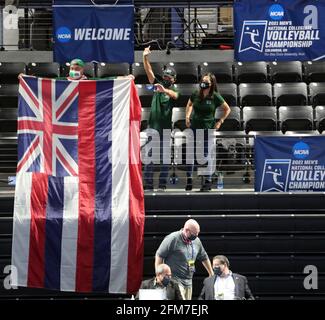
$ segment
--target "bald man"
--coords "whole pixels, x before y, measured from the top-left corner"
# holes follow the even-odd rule
[[[179,231],[174,232],[165,237],[157,250],[155,258],[155,266],[156,270],[160,264],[165,263],[170,266],[174,279],[178,282],[180,290],[184,300],[191,300],[192,296],[192,279],[195,272],[195,261],[200,260],[210,276],[213,276],[213,270],[208,256],[198,236],[200,232],[200,225],[193,219],[188,219],[185,223],[183,228]]]

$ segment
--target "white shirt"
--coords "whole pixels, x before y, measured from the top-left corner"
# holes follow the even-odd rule
[[[228,275],[220,277],[218,275],[214,285],[215,300],[234,300],[235,298],[235,284],[232,276],[232,272],[231,271]]]

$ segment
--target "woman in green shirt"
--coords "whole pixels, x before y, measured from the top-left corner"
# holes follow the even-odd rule
[[[208,73],[202,76],[200,84],[200,89],[194,92],[191,96],[186,107],[186,127],[194,129],[194,141],[196,145],[197,129],[204,129],[204,156],[208,155],[208,147],[209,135],[212,139],[211,133],[212,135],[211,129],[218,130],[224,121],[228,116],[230,112],[230,108],[227,103],[217,91],[216,78],[212,73]],[[187,171],[187,182],[186,189],[187,191],[192,190],[193,181],[192,178],[194,167],[194,163],[189,165]],[[212,172],[205,176],[205,182],[200,191],[207,191],[211,190],[211,178]],[[220,120],[216,123],[215,116],[216,107],[223,107],[224,113]]]

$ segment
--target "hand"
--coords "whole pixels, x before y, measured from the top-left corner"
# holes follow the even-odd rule
[[[162,92],[160,93],[165,93],[166,91],[166,89],[162,86],[164,85],[158,84],[153,85],[155,86],[155,91]]]
[[[148,55],[152,52],[150,50],[150,46],[149,46],[145,48],[143,52],[143,57],[149,56]]]
[[[20,81],[24,75],[24,73],[19,73],[18,78]]]
[[[135,76],[131,74],[130,74],[125,77],[131,80],[134,80],[135,78]]]
[[[215,129],[218,130],[219,130],[223,122],[220,120],[215,124]]]
[[[192,127],[191,126],[190,118],[186,118],[186,127],[188,128]]]

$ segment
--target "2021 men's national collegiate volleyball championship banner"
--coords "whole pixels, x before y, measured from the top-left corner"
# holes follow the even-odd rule
[[[117,5],[111,4],[94,5],[90,0],[69,1],[55,0],[53,6],[54,26],[53,35],[55,44],[54,47],[54,61],[61,63],[65,63],[77,57],[87,61],[100,61],[114,63],[122,63],[124,62],[132,64],[134,61],[134,7],[132,1],[122,2]]]
[[[275,1],[271,0],[236,0],[234,4],[235,51],[235,59],[238,61],[280,61],[299,60],[301,61],[325,59],[325,0],[314,1],[298,0]]]
[[[293,136],[291,137],[256,137],[255,144],[255,191],[260,192],[278,192],[301,191],[325,191],[325,136],[301,137]]]

